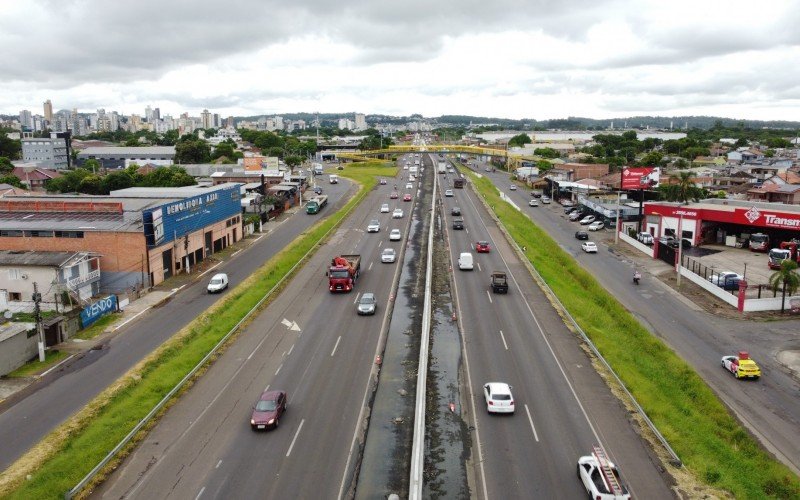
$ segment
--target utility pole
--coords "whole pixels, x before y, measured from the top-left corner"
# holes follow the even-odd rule
[[[34,302],[34,314],[38,339],[38,344],[39,362],[45,362],[45,346],[44,337],[40,307],[41,295],[38,291],[38,286],[37,282],[33,282],[33,293],[32,298]]]

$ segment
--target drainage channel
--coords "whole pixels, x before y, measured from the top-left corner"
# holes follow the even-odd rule
[[[370,418],[355,490],[355,499],[387,498],[391,493],[403,498],[408,498],[409,477],[408,470],[412,445],[416,379],[422,321],[423,298],[425,289],[425,263],[430,201],[430,192],[422,188],[415,203],[416,208],[409,231],[407,247],[402,262],[403,268],[390,322],[377,389],[372,404]]]

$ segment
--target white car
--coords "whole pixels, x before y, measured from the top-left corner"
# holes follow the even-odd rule
[[[449,189],[445,191],[445,197],[453,197],[454,195],[453,190]]]
[[[392,216],[392,218],[397,219],[402,218],[404,214],[403,210],[401,208],[397,208],[393,211]]]
[[[602,500],[629,500],[631,496],[621,479],[618,471],[615,465],[609,461],[604,462],[612,476],[612,480],[606,479],[605,475],[600,467],[598,459],[595,455],[579,457],[577,468],[579,476],[590,498]]]
[[[402,239],[402,234],[400,230],[398,229],[392,229],[390,232],[389,236],[389,240],[392,241],[398,241]]]
[[[367,230],[368,233],[377,232],[381,231],[380,230],[380,221],[376,219],[372,219],[368,225]]]
[[[596,220],[596,217],[593,215],[588,215],[586,216],[580,220],[580,224],[582,225],[586,225],[590,224]]]
[[[713,284],[719,286],[723,286],[727,280],[735,279],[741,280],[744,278],[737,273],[730,271],[721,271],[712,275],[707,279]]]
[[[404,170],[408,170],[409,166],[407,164],[403,166],[403,168]]]
[[[511,184],[513,185],[510,185],[509,189],[512,191],[516,191],[517,190],[517,186],[515,184]]]
[[[484,385],[484,395],[488,413],[514,413],[515,408],[514,403],[514,399],[511,392],[511,388],[508,384],[500,382],[491,382]]]
[[[413,184],[410,182],[408,182],[405,187],[407,189],[413,189]]]
[[[218,273],[213,276],[210,281],[207,287],[208,293],[217,293],[221,292],[228,287],[229,282],[227,274],[223,273]]]
[[[533,207],[537,207],[540,205],[538,200],[534,199],[531,199],[529,202],[529,206]]]
[[[394,249],[390,248],[384,248],[381,255],[381,263],[394,263],[396,259],[396,253]]]
[[[414,182],[416,179],[415,175],[414,174],[410,174],[409,176],[409,180],[410,182]]]
[[[603,221],[596,220],[589,225],[588,228],[589,231],[597,231],[604,228],[605,225]]]
[[[590,241],[584,241],[581,246],[582,249],[587,253],[597,253],[598,249],[595,243]]]
[[[541,198],[541,202],[544,204],[549,204],[551,203],[551,199],[547,196],[542,196]]]
[[[381,213],[389,213],[390,211],[389,204],[382,204],[380,210]]]

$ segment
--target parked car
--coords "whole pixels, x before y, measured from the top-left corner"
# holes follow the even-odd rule
[[[596,220],[589,225],[587,229],[591,231],[597,231],[604,228],[606,224],[602,221],[598,220]]]
[[[401,208],[397,208],[393,211],[392,216],[392,218],[397,219],[402,218],[404,214],[403,210]]]
[[[649,233],[645,232],[639,232],[641,233],[637,233],[637,240],[642,243],[646,245],[652,245],[654,244],[654,240],[653,236]]]
[[[262,393],[252,410],[250,422],[251,427],[253,431],[273,429],[278,428],[280,420],[287,408],[287,401],[288,397],[286,392],[278,390],[270,390]]]
[[[390,232],[389,236],[389,240],[392,241],[398,241],[402,239],[402,234],[400,230],[398,229],[392,229]]]
[[[357,311],[358,315],[374,315],[376,311],[376,299],[374,293],[369,292],[365,292],[360,296],[357,306]]]
[[[372,219],[368,225],[367,230],[368,233],[377,232],[381,231],[380,230],[380,221],[377,219]]]
[[[577,221],[583,217],[584,217],[584,213],[580,211],[575,211],[571,213],[570,212],[569,217],[568,217],[570,221]]]
[[[455,216],[459,216],[461,215],[461,211],[459,207],[453,207],[451,210],[451,215]]]
[[[581,247],[585,253],[597,253],[598,249],[595,243],[590,241],[586,241],[582,243]]]
[[[678,248],[678,243],[676,238],[672,236],[663,236],[658,238],[658,241],[667,245],[673,248]],[[681,239],[683,249],[687,249],[691,247],[691,241],[685,238]]]
[[[585,231],[576,231],[575,236],[576,239],[581,240],[588,240],[589,238],[589,234]]]
[[[515,405],[513,396],[511,392],[511,386],[502,382],[491,382],[484,385],[484,395],[488,413],[508,413],[513,414],[515,409]]]
[[[227,274],[223,273],[216,273],[211,279],[207,287],[207,293],[218,293],[224,291],[228,286],[229,282]]]
[[[586,225],[590,224],[596,220],[596,217],[593,215],[588,215],[586,216],[580,220],[580,224],[582,225]]]
[[[389,213],[390,211],[390,209],[389,204],[382,204],[380,210],[381,213]]]
[[[540,204],[538,200],[536,199],[531,199],[528,204],[532,207],[538,207]]]
[[[564,213],[568,215],[571,214],[571,213],[579,210],[579,207],[575,206],[569,206],[564,209]]]
[[[454,195],[454,194],[453,190],[449,189],[447,189],[444,194],[446,198],[447,197],[453,197]]]
[[[392,248],[384,248],[381,255],[381,263],[394,263],[396,259],[396,251]]]
[[[547,196],[543,195],[541,198],[541,202],[544,204],[550,204],[551,202],[551,198]]]
[[[734,278],[741,280],[742,276],[737,273],[730,271],[720,271],[713,274],[707,278],[711,283],[718,286],[722,286],[726,280]]]
[[[477,253],[489,253],[490,251],[490,245],[488,241],[478,241],[475,245],[475,249]]]

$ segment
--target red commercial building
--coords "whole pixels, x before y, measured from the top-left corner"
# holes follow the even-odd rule
[[[769,242],[765,251],[772,247],[778,246],[779,242],[800,239],[800,206],[772,203],[719,199],[710,199],[695,203],[684,204],[665,202],[649,202],[644,204],[644,212],[643,231],[648,232],[655,237],[666,236],[678,237],[680,231],[681,237],[690,240],[693,246],[705,244],[721,244],[729,246],[745,246],[753,233],[767,234]]]

